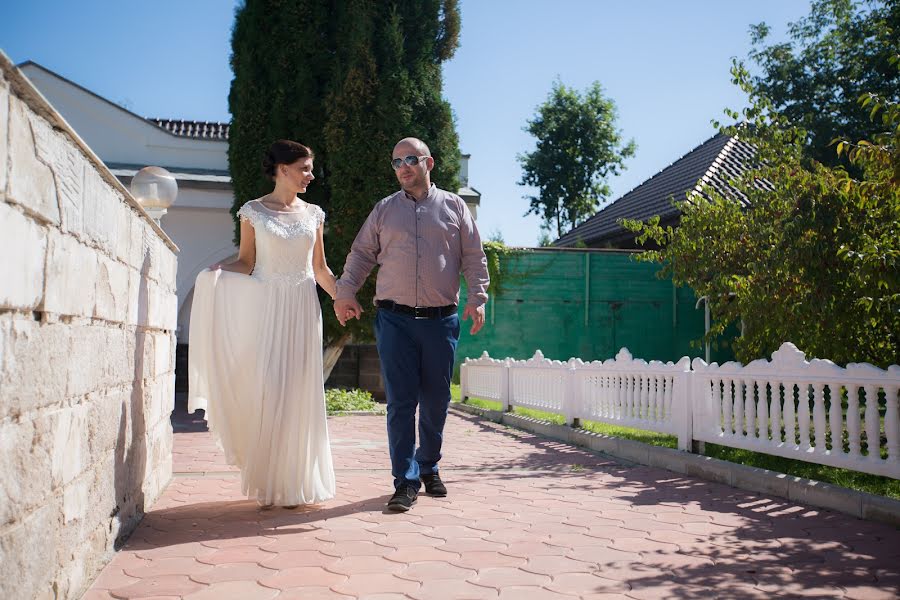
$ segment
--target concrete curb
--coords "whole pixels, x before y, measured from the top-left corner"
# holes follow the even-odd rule
[[[748,491],[785,498],[791,501],[843,513],[859,518],[900,526],[900,501],[839,486],[671,449],[571,428],[510,413],[506,413],[454,402],[450,405],[453,410],[480,416],[489,420],[643,465],[661,468],[677,473],[725,484]]]
[[[386,416],[386,410],[382,410],[380,411],[340,411],[333,413],[326,415],[330,417],[349,416]]]

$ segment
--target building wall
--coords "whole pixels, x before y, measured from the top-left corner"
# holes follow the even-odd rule
[[[230,196],[228,206],[220,209],[200,208],[178,204],[169,209],[168,213],[161,218],[161,226],[179,247],[179,268],[177,276],[178,311],[179,316],[177,332],[178,342],[186,345],[189,341],[189,323],[191,302],[195,279],[200,272],[212,264],[236,256],[237,248],[233,243],[234,225],[230,212]]]
[[[227,170],[227,142],[220,140],[207,140],[175,136],[140,117],[32,63],[23,66],[23,72],[87,143],[93,151],[107,163],[123,163],[141,165],[175,166],[183,168]]]
[[[176,247],[62,119],[0,52],[0,234],[5,250],[0,266],[0,490],[0,598],[78,598],[151,505],[171,478],[172,431],[169,419],[174,382]]]

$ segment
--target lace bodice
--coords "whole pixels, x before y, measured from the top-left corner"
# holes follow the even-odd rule
[[[241,218],[249,221],[255,229],[256,261],[252,277],[265,281],[281,281],[294,284],[300,283],[314,278],[312,258],[317,229],[323,223],[325,216],[321,208],[313,204],[306,204],[297,212],[281,212],[272,210],[266,207],[257,199],[244,204],[237,213]]]

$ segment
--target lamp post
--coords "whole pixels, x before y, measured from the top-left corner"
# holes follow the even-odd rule
[[[167,210],[173,203],[177,195],[177,184],[172,174],[162,167],[148,166],[137,172],[133,178],[130,185],[131,193],[151,217],[158,223],[162,216],[166,214]]]

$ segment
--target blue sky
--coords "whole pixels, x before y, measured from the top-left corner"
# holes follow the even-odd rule
[[[581,90],[598,80],[619,108],[619,128],[639,146],[623,174],[611,180],[612,200],[627,192],[715,133],[710,123],[726,107],[741,107],[744,97],[729,81],[730,57],[745,57],[749,47],[748,25],[762,21],[772,24],[776,39],[784,36],[787,23],[808,14],[809,0],[651,0],[624,2],[601,0],[461,0],[462,27],[460,48],[445,68],[445,95],[455,112],[462,151],[471,154],[469,183],[483,194],[478,222],[484,238],[499,232],[509,245],[532,246],[538,241],[540,220],[534,215],[525,218],[527,189],[517,185],[522,173],[516,155],[533,149],[533,140],[522,129],[548,94],[555,79]],[[34,0],[8,3],[0,23],[0,47],[16,64],[30,59],[143,116],[218,121],[228,121],[227,96],[231,78],[229,64],[231,23],[236,2],[229,0],[82,1]]]

